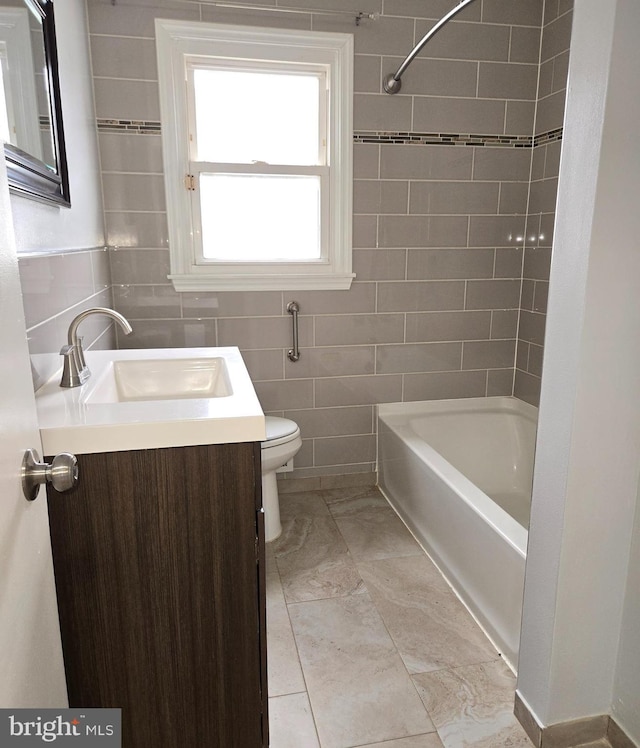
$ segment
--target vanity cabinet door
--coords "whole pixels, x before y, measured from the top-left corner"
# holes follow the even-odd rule
[[[233,444],[78,455],[80,478],[78,490],[64,496],[49,494],[50,525],[65,664],[70,704],[79,707],[121,707],[124,748],[257,748],[267,744],[264,606],[264,550],[260,489],[260,444]]]

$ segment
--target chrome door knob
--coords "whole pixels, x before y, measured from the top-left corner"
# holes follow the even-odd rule
[[[55,491],[62,493],[71,490],[76,484],[78,480],[78,472],[77,459],[74,455],[67,453],[61,453],[54,457],[51,464],[41,462],[38,454],[35,450],[27,449],[24,455],[22,463],[21,475],[23,492],[27,500],[32,501],[37,497],[39,485],[50,482]]]

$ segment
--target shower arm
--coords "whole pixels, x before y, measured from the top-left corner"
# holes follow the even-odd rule
[[[389,94],[397,94],[401,89],[401,77],[414,59],[419,53],[430,39],[450,20],[474,0],[461,0],[461,2],[451,10],[427,32],[405,59],[396,72],[392,74],[388,74],[383,81],[383,87],[385,92]]]

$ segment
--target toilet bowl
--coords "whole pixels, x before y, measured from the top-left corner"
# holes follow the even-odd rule
[[[299,450],[302,444],[300,429],[294,421],[283,418],[266,416],[266,440],[261,443],[262,477],[262,497],[265,516],[265,541],[269,542],[276,539],[281,533],[282,528],[280,518],[276,470],[286,464]]]

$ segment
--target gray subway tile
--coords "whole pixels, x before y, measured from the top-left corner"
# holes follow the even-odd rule
[[[525,278],[522,282],[520,306],[521,310],[533,311],[535,288],[535,281],[529,280]]]
[[[537,64],[539,60],[540,38],[541,28],[521,27],[514,26],[511,30],[511,37],[509,59],[510,62],[523,63],[533,63]]]
[[[379,247],[463,247],[467,245],[468,220],[466,216],[402,216],[384,215],[379,217]]]
[[[411,67],[402,78],[402,91],[406,94],[418,95],[475,97],[477,84],[477,62],[471,61],[428,59],[422,59],[418,57],[412,62]],[[382,65],[384,74],[395,72],[405,58],[397,57],[384,57]]]
[[[407,50],[413,46],[413,39],[414,24],[413,19],[393,18],[382,16],[374,23],[363,25],[360,33],[355,34],[355,54],[398,55],[405,55]]]
[[[278,316],[282,314],[281,292],[275,291],[254,292],[249,293],[241,292],[186,292],[182,294],[183,317],[245,317]]]
[[[553,79],[554,59],[550,59],[542,63],[539,67],[539,79],[537,96],[540,98],[550,95],[553,91]]]
[[[381,57],[377,55],[366,55],[358,54],[354,56],[354,91],[360,93],[379,93],[381,82]]]
[[[535,101],[536,93],[538,73],[537,65],[531,64],[519,64],[484,62],[480,62],[478,78],[478,97],[526,100]]]
[[[354,98],[354,129],[364,131],[408,131],[411,127],[411,119],[412,101],[410,97],[402,96],[390,96],[384,93],[379,94],[355,93]]]
[[[158,86],[156,81],[144,81],[98,78],[93,80],[96,111],[96,117],[103,119],[121,119],[151,121],[160,121]]]
[[[311,30],[311,14],[285,14],[259,10],[227,8],[208,3],[201,6],[201,20],[205,22],[233,24],[240,25],[283,28]]]
[[[499,187],[498,183],[484,182],[459,182],[455,181],[441,182],[425,182],[413,181],[410,185],[410,196],[409,213],[417,214],[496,214],[498,210],[498,199]]]
[[[425,132],[495,133],[504,133],[505,105],[504,101],[490,99],[461,99],[441,97],[427,97],[415,96],[414,100],[413,115],[413,128],[418,131]]]
[[[394,280],[404,279],[406,272],[406,263],[407,251],[403,249],[353,249],[353,270],[356,274],[356,278],[363,281]]]
[[[329,437],[316,439],[314,445],[314,462],[316,466],[351,464],[373,462],[376,458],[376,439],[374,435],[349,435],[344,436]]]
[[[360,345],[401,342],[404,335],[404,318],[402,314],[379,314],[358,314],[347,317],[343,315],[328,315],[316,317],[315,322],[315,344],[319,346]]]
[[[264,350],[250,350],[242,351],[242,357],[251,378],[252,382],[267,380],[279,380],[284,378],[284,353],[283,349],[266,349]]]
[[[517,246],[523,244],[524,226],[525,221],[524,216],[478,216],[469,216],[469,245],[473,247],[504,247]]]
[[[373,375],[369,376],[335,377],[317,380],[315,386],[315,407],[322,407],[364,405],[369,405],[384,402],[399,402],[402,397],[402,375]]]
[[[379,173],[380,151],[380,146],[376,144],[355,143],[353,146],[353,173],[354,179],[377,179]]]
[[[513,396],[514,368],[505,369],[489,370],[487,373],[487,397],[498,396]]]
[[[523,275],[524,278],[535,280],[549,280],[551,259],[551,248],[527,248],[525,252]]]
[[[377,246],[377,216],[373,215],[355,215],[353,218],[353,248],[372,248]]]
[[[566,94],[564,90],[552,94],[538,101],[536,113],[535,132],[537,134],[545,133],[563,127]]]
[[[528,342],[518,339],[516,346],[516,359],[515,364],[516,368],[526,371],[528,367],[528,361],[530,346]]]
[[[557,92],[566,89],[568,75],[569,55],[569,50],[565,51],[553,59],[553,74],[552,91]]]
[[[375,312],[375,301],[376,289],[374,283],[364,283],[355,281],[349,290],[329,291],[331,290],[319,291],[300,290],[284,291],[284,298],[285,310],[289,299],[296,300],[300,307],[300,315],[337,314],[348,314]]]
[[[165,213],[109,212],[105,212],[105,228],[107,244],[111,247],[129,247],[152,248],[169,247],[167,218]]]
[[[162,140],[160,134],[135,134],[119,132],[106,132],[100,131],[98,135],[102,171],[157,173],[163,173],[162,146]]]
[[[503,248],[496,249],[495,254],[495,259],[494,278],[522,278],[523,250],[521,247],[507,249]]]
[[[485,23],[480,24],[454,21],[448,24],[443,33],[436,34],[429,42],[429,55],[438,58],[449,58],[474,60],[507,61],[509,53],[510,26]],[[428,21],[416,20],[416,36],[420,38],[434,25]]]
[[[528,190],[528,184],[525,182],[502,182],[500,186],[500,196],[498,213],[503,214],[524,214],[527,208]]]
[[[285,362],[285,378],[311,378],[373,374],[375,370],[375,350],[373,346],[362,345],[356,346],[341,345],[334,347],[321,347],[302,349],[300,359],[296,362],[291,362],[288,358]]]
[[[571,36],[572,20],[572,13],[566,13],[545,26],[543,30],[540,58],[543,62],[564,52],[569,49]]]
[[[111,275],[113,284],[150,284],[161,285],[170,283],[167,276],[170,272],[169,251],[162,249],[130,249],[112,249],[110,253]]]
[[[199,9],[185,8],[183,3],[175,2],[173,8],[166,2],[161,3],[128,5],[120,4],[116,7],[109,2],[102,2],[98,0],[93,0],[87,3],[88,11],[89,27],[91,32],[111,35],[155,39],[155,19],[158,15],[158,8],[162,7],[161,14],[163,18],[184,20],[199,21],[200,17]]]
[[[300,428],[302,435],[306,438],[311,438],[335,436],[343,436],[355,434],[371,434],[373,430],[374,406],[356,406],[352,407],[318,408],[303,410],[285,410],[284,416],[295,421]]]
[[[558,181],[556,177],[532,182],[530,187],[529,210],[532,213],[550,213],[555,212]]]
[[[406,214],[408,205],[408,182],[402,181],[354,180],[354,189],[353,200],[354,214],[369,214],[392,213]]]
[[[393,0],[392,4],[386,3],[385,8],[385,13],[392,15],[406,16],[420,18],[426,18],[434,20],[438,20],[448,12],[451,8],[451,4],[446,0]],[[481,18],[481,6],[476,3],[473,3],[463,10],[455,17],[461,20],[469,21],[474,20],[479,21]]]
[[[445,310],[462,309],[464,305],[464,281],[412,281],[410,282],[394,282],[380,283],[378,291],[378,312],[395,312]]]
[[[546,313],[548,300],[549,283],[544,281],[536,281],[534,294],[533,311],[544,313]]]
[[[562,146],[561,142],[547,144],[545,152],[544,175],[543,173],[544,178],[557,177],[559,173],[560,162]]]
[[[473,341],[463,343],[463,348],[462,369],[485,369],[506,368],[514,366],[516,340],[496,340],[494,341]]]
[[[256,392],[264,412],[283,411],[288,408],[293,409],[306,409],[314,407],[313,380],[306,380],[277,381],[254,382]]]
[[[467,288],[465,304],[465,308],[469,310],[478,309],[517,309],[519,305],[520,293],[520,281],[508,279],[493,279],[491,280],[471,280],[467,282]]]
[[[151,348],[213,347],[217,345],[215,326],[215,320],[152,320],[137,320],[132,326],[134,331],[127,336],[118,333],[118,347],[122,349]]]
[[[451,372],[441,372],[404,374],[404,401],[408,402],[413,401],[443,399],[454,399],[466,397],[480,397],[486,395],[486,373],[482,371],[455,371]]]
[[[516,337],[518,325],[519,313],[517,308],[512,310],[493,310],[491,313],[491,339],[512,339]]]
[[[93,75],[97,78],[117,78],[147,80],[157,81],[156,50],[154,40],[148,39],[131,38],[119,36],[106,36],[92,34],[90,38]]]
[[[472,171],[473,149],[439,145],[423,146],[397,145],[382,145],[380,151],[380,178],[385,179],[456,179],[461,180],[470,178]],[[528,168],[525,175],[528,177]]]
[[[518,2],[514,3],[513,0],[491,0],[491,2],[483,4],[482,13],[482,21],[514,25],[515,26],[529,26],[540,27],[542,20],[542,14],[543,4],[542,0],[528,0],[525,2]]]
[[[115,309],[129,319],[158,319],[181,318],[181,308],[180,297],[171,286],[163,285],[159,286],[147,285],[140,286],[126,285],[114,285],[113,290]]]
[[[223,346],[230,345],[235,345],[243,349],[256,349],[282,347],[288,349],[291,345],[291,321],[289,315],[285,317],[225,318],[217,320],[218,328],[219,344]],[[299,334],[300,346],[310,345],[312,340],[312,318],[299,318]]]
[[[543,359],[543,354],[544,350],[543,346],[532,344],[530,346],[528,364],[528,372],[535,376],[542,377]]]
[[[461,369],[461,363],[462,343],[454,343],[423,343],[396,345],[385,345],[377,346],[376,357],[376,370],[378,374],[403,374],[409,372],[449,371]]]
[[[407,275],[410,280],[432,280],[478,278],[489,278],[493,276],[494,260],[494,250],[481,248],[473,249],[410,249],[408,254]]]
[[[539,406],[541,383],[541,379],[516,368],[514,386],[514,396],[536,407]]]
[[[508,100],[506,104],[505,133],[512,135],[525,136],[531,136],[535,119],[536,109],[536,103],[532,101],[526,101]]]
[[[406,327],[406,342],[413,342],[481,340],[489,339],[491,330],[491,311],[466,311],[444,312],[437,312],[415,313],[407,314]]]
[[[158,174],[135,174],[103,173],[102,177],[104,194],[104,209],[110,211],[140,211],[163,212],[165,208],[165,189],[163,176]]]
[[[525,341],[539,345],[544,345],[544,338],[546,315],[522,310],[520,316],[519,337]]]
[[[478,147],[473,149],[474,153],[473,178],[477,180],[516,181],[528,182],[530,169],[531,149],[509,148]]]

